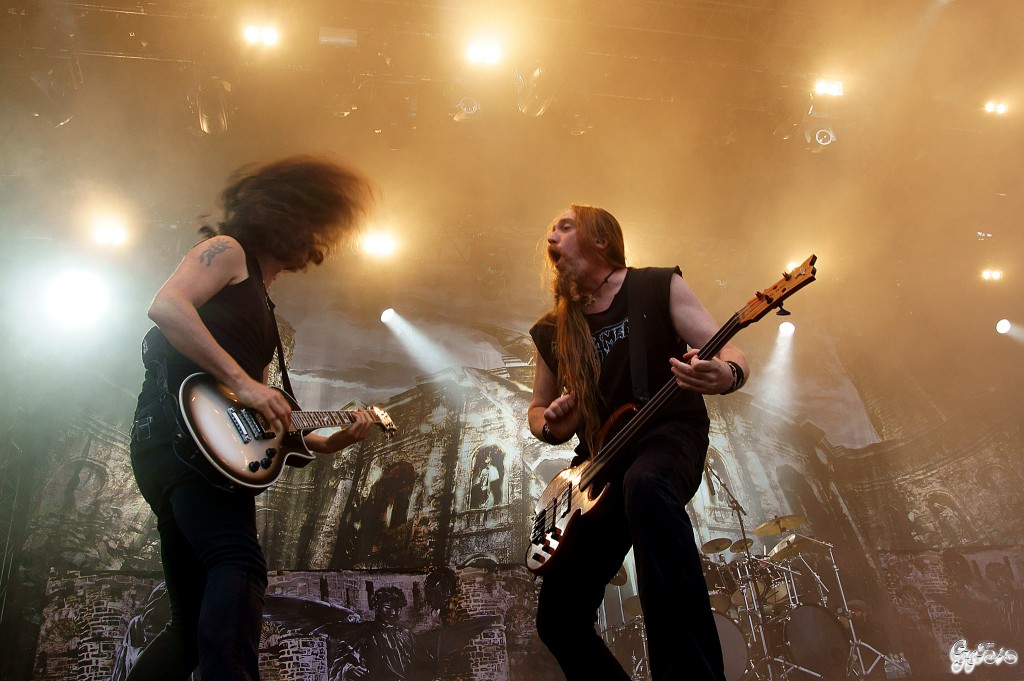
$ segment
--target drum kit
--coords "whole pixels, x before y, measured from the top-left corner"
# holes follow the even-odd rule
[[[765,542],[764,553],[751,552],[755,540],[746,536],[740,517],[741,539],[714,538],[700,545],[701,560],[713,613],[723,651],[726,681],[774,681],[781,678],[830,679],[864,676],[864,665],[855,665],[857,646],[871,647],[859,642],[848,618],[849,613],[833,551],[833,545],[796,532],[805,522],[804,516],[788,515],[773,518],[755,527],[751,533]],[[645,681],[650,678],[647,662],[647,645],[639,599],[634,595],[621,603],[624,616],[633,618],[625,624],[605,630],[603,635],[612,652],[635,681]],[[626,573],[622,569],[611,584],[626,584]]]
[[[746,536],[739,540],[716,538],[701,544],[702,560],[709,596],[716,618],[725,661],[727,681],[739,681],[744,678],[770,680],[803,674],[813,678],[842,678],[846,676],[852,643],[847,630],[834,612],[847,612],[832,545],[795,532],[806,521],[801,515],[789,515],[773,518],[757,526],[752,533],[770,543],[770,538],[783,535],[771,549],[760,555],[751,551],[754,541]]]

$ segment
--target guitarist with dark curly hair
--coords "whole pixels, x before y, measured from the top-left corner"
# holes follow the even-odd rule
[[[557,554],[548,557],[550,529],[540,514],[533,532],[540,548],[528,555],[528,565],[543,576],[537,615],[538,632],[570,681],[624,680],[628,677],[595,630],[597,611],[607,586],[633,547],[653,680],[664,681],[683,679],[724,681],[722,652],[690,520],[684,507],[700,485],[708,445],[709,420],[702,394],[724,394],[740,388],[749,372],[743,352],[726,343],[715,356],[700,360],[695,351],[715,336],[718,326],[675,268],[627,268],[623,234],[619,223],[607,210],[574,204],[552,222],[546,239],[555,306],[530,330],[536,346],[534,392],[528,415],[531,432],[545,443],[560,444],[578,435],[575,465],[597,455],[606,432],[601,423],[614,422],[616,413],[623,406],[643,402],[659,385],[673,381],[683,390],[629,446],[629,457],[598,482],[610,484],[595,513],[569,520]],[[568,497],[552,501],[551,511],[562,508]]]
[[[361,174],[327,160],[313,157],[294,157],[238,171],[220,197],[225,216],[216,229],[203,227],[207,239],[192,249],[157,293],[148,311],[156,326],[144,339],[145,379],[136,410],[130,446],[132,465],[140,490],[157,517],[163,567],[170,604],[170,622],[149,645],[129,673],[128,680],[187,679],[198,666],[203,679],[224,681],[259,679],[258,650],[267,577],[266,560],[256,532],[254,491],[237,486],[207,466],[177,418],[177,390],[187,376],[205,371],[234,394],[243,406],[256,410],[272,431],[287,432],[292,405],[281,392],[267,386],[268,369],[279,341],[268,287],[281,273],[303,271],[311,264],[320,264],[331,250],[353,236],[372,199],[371,185]],[[312,452],[333,453],[366,437],[373,423],[369,412],[359,411],[352,426],[326,437],[313,433],[304,435],[305,446]]]

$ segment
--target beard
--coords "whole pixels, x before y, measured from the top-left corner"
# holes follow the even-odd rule
[[[583,297],[580,291],[581,270],[577,263],[570,262],[564,262],[562,269],[555,269],[555,278],[553,284],[553,288],[556,300],[565,300],[571,303],[580,303]]]

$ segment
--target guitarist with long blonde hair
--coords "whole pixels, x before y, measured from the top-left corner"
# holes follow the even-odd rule
[[[534,391],[528,414],[530,431],[545,443],[560,444],[578,436],[576,464],[599,452],[603,424],[623,405],[642,402],[662,384],[674,380],[682,390],[632,446],[628,461],[609,472],[610,489],[599,510],[571,525],[559,561],[544,571],[537,616],[538,634],[557,659],[568,681],[625,680],[630,679],[594,629],[606,586],[633,547],[653,680],[660,681],[683,679],[724,681],[722,652],[691,524],[684,507],[700,485],[708,444],[709,421],[702,394],[725,394],[739,389],[750,372],[742,351],[727,343],[715,357],[701,360],[695,354],[719,328],[676,268],[630,268],[626,265],[623,233],[616,218],[601,208],[573,204],[552,221],[546,238],[554,301],[552,309],[530,330],[536,346]]]

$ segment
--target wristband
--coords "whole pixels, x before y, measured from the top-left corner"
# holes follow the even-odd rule
[[[726,362],[733,374],[733,382],[729,389],[720,394],[729,394],[738,390],[744,385],[746,378],[742,368],[735,362],[730,360]]]
[[[554,437],[550,431],[549,425],[546,423],[542,426],[541,439],[545,442],[552,445],[559,445],[568,441],[572,437],[559,440]]]

